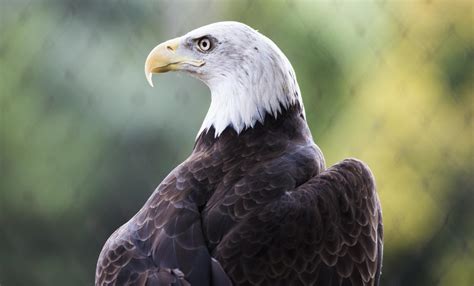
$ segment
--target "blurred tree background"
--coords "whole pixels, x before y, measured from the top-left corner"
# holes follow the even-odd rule
[[[308,120],[315,140],[325,154],[328,165],[348,157],[357,157],[367,162],[375,174],[384,211],[385,245],[382,285],[474,285],[474,220],[473,95],[474,55],[473,4],[469,1],[341,1],[91,1],[0,0],[0,285],[92,285],[97,257],[104,242],[113,231],[136,213],[165,175],[189,154],[210,100],[208,88],[196,80],[179,74],[167,74],[155,78],[155,90],[148,86],[142,71],[147,53],[158,43],[208,23],[225,20],[237,20],[248,24],[269,37],[285,52],[295,68],[304,99]]]

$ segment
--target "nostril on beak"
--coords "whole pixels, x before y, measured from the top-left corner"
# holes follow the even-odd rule
[[[166,47],[168,51],[173,52],[174,52],[174,49],[170,46],[168,46]]]

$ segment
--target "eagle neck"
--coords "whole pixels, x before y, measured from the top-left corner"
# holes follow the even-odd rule
[[[268,42],[257,50],[249,49],[253,52],[247,52],[247,58],[243,58],[240,65],[230,67],[223,65],[219,73],[206,78],[201,78],[211,90],[211,104],[201,127],[198,133],[198,137],[202,133],[213,129],[215,138],[219,137],[226,128],[233,128],[238,134],[247,129],[252,128],[258,123],[263,123],[267,115],[278,117],[282,110],[297,105],[301,108],[304,117],[304,110],[300,91],[293,68],[284,54],[272,42]]]
[[[263,122],[257,122],[253,127],[242,130],[239,134],[234,128],[229,126],[223,130],[217,138],[215,135],[215,130],[213,126],[198,135],[194,148],[194,152],[208,151],[216,149],[223,150],[230,146],[232,150],[236,150],[240,147],[245,147],[249,145],[256,144],[265,149],[265,144],[273,142],[262,140],[262,138],[273,137],[282,139],[284,138],[292,140],[312,140],[311,134],[303,114],[303,110],[299,104],[294,104],[285,108],[281,107],[277,117],[271,114],[265,113]],[[255,143],[260,141],[261,144]]]

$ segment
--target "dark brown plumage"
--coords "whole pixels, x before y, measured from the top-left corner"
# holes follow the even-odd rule
[[[219,137],[215,138],[213,129],[200,135],[190,156],[166,177],[139,212],[109,238],[100,255],[96,273],[96,285],[306,285],[335,286],[378,285],[381,271],[383,232],[381,210],[372,175],[366,164],[354,159],[347,159],[325,170],[323,154],[314,143],[300,107],[297,103],[275,117],[267,115],[263,122],[238,134],[229,126]]]

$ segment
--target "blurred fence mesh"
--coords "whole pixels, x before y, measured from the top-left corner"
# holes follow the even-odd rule
[[[474,285],[473,100],[473,61],[474,57],[473,4],[469,1],[298,1],[24,1],[0,0],[0,285],[92,285],[96,260],[102,246],[111,232],[134,215],[166,174],[190,153],[194,138],[209,104],[208,90],[203,84],[184,76],[169,74],[155,79],[155,89],[148,88],[143,73],[143,63],[148,52],[158,43],[208,23],[224,20],[237,20],[248,24],[269,37],[285,52],[295,68],[313,135],[330,165],[347,157],[357,157],[367,162],[375,174],[384,214],[385,242],[382,285]]]

